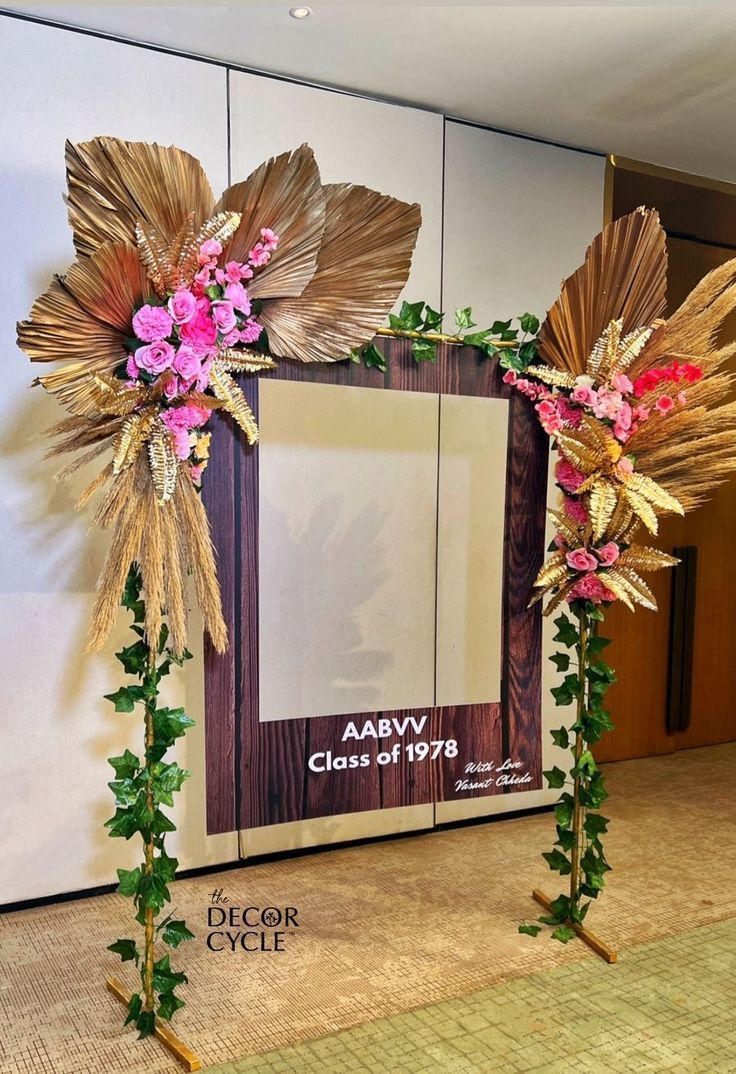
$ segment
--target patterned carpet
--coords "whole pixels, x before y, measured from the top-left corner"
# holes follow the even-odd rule
[[[528,895],[534,885],[553,893],[552,878],[538,854],[552,842],[552,817],[540,815],[248,867],[174,884],[174,906],[198,934],[178,955],[193,981],[183,992],[189,1005],[176,1016],[176,1032],[210,1065],[277,1048],[478,991],[498,983],[595,958],[578,941],[563,947],[544,938],[519,937],[515,924],[537,912]],[[619,950],[736,916],[733,856],[735,830],[736,748],[735,744],[608,766],[612,830],[606,846],[614,868],[602,910],[590,912],[590,926]],[[118,960],[103,950],[108,942],[129,932],[129,903],[113,895],[20,912],[0,918],[3,951],[0,981],[0,1071],[9,1074],[172,1074],[179,1069],[156,1041],[139,1041],[120,1025],[122,1009],[104,990],[104,976],[115,972],[125,979]],[[206,945],[209,893],[220,887],[232,906],[298,907],[298,928],[286,929],[283,952],[210,951]]]

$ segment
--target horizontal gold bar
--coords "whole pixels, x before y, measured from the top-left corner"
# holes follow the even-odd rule
[[[181,1041],[166,1024],[156,1017],[155,1028],[155,1035],[169,1052],[174,1056],[187,1072],[193,1072],[202,1070],[202,1063],[198,1056]],[[127,1007],[130,1001],[131,994],[116,977],[106,978],[106,988],[111,994]]]
[[[463,337],[459,335],[450,335],[440,333],[393,329],[386,327],[379,327],[376,331],[377,335],[397,338],[420,339],[428,341],[453,345],[462,345],[464,341]],[[518,341],[488,340],[492,345],[500,349],[505,348],[513,348],[518,345]]]

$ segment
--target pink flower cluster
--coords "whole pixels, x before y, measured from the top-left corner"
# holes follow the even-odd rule
[[[247,262],[228,261],[222,269],[217,265],[224,249],[219,241],[210,239],[201,244],[198,253],[198,269],[190,285],[170,294],[165,305],[146,303],[132,317],[134,344],[124,367],[124,375],[132,382],[142,379],[160,384],[163,399],[172,405],[162,412],[162,419],[171,432],[177,457],[184,460],[189,457],[191,446],[191,431],[205,424],[210,412],[204,408],[185,404],[189,392],[205,392],[209,385],[212,363],[222,349],[256,342],[263,328],[252,315],[251,301],[243,281],[253,278],[255,270],[268,264],[280,238],[270,228],[262,228],[261,239],[250,251]],[[184,405],[174,405],[180,399]]]
[[[560,389],[551,390],[544,385],[518,375],[515,370],[508,370],[502,379],[536,402],[536,409],[541,425],[550,437],[566,427],[578,428],[585,410],[608,424],[614,437],[624,444],[637,430],[641,422],[646,421],[654,409],[666,415],[679,403],[685,403],[685,394],[680,390],[675,398],[665,393],[658,398],[653,408],[635,402],[647,391],[661,383],[682,380],[692,383],[702,377],[702,370],[695,365],[673,362],[670,366],[649,371],[633,383],[625,373],[616,373],[609,383],[595,387],[592,376],[582,375],[577,377],[573,388],[566,394]]]

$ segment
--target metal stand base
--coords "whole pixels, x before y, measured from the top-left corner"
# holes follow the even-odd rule
[[[571,922],[571,926],[579,938],[585,943],[597,954],[608,963],[612,964],[617,962],[617,953],[600,940],[589,930],[585,927]],[[551,900],[540,889],[533,889],[532,898],[543,907],[547,912],[551,912]]]
[[[156,1018],[154,1034],[164,1046],[182,1065],[187,1072],[202,1071],[202,1061],[176,1036],[168,1026]],[[106,980],[106,987],[108,991],[127,1007],[132,994],[127,990],[117,978],[111,977]]]

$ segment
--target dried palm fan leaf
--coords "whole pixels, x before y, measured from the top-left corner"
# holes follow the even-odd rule
[[[69,221],[74,233],[74,245],[80,255],[89,256],[104,242],[126,242],[133,245],[135,224],[139,222],[151,224],[160,235],[173,239],[191,215],[197,226],[212,214],[214,198],[208,181],[199,161],[181,149],[106,137],[98,137],[86,143],[66,143]]]
[[[593,241],[586,252],[584,264],[563,282],[560,296],[549,311],[539,334],[539,357],[554,368],[583,375],[591,352],[610,322],[621,319],[623,334],[648,326],[664,312],[666,299],[666,259],[665,236],[656,211],[642,208],[609,224]]]
[[[325,197],[311,147],[303,145],[294,151],[282,154],[262,164],[244,181],[233,185],[224,192],[217,205],[217,211],[234,210],[242,215],[241,224],[224,253],[224,261],[246,259],[251,248],[259,241],[261,228],[268,227],[277,233],[281,240],[279,249],[248,288],[252,298],[295,297],[300,296],[314,275],[325,225]]]
[[[264,302],[261,318],[267,329],[272,352],[306,361],[333,361],[346,357],[351,350],[368,342],[393,306],[407,279],[421,218],[419,205],[402,202],[363,187],[344,185],[326,185],[326,225],[315,276],[298,299],[282,298]]]

